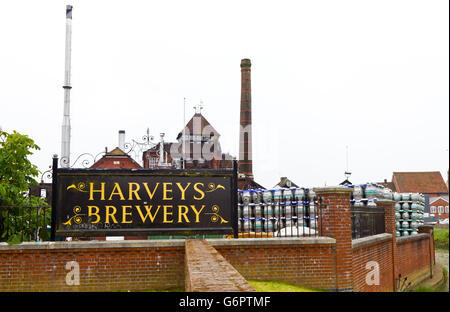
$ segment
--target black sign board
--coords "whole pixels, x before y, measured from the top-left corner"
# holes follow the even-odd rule
[[[158,235],[164,234],[168,235],[215,234],[237,234],[237,183],[236,170],[215,170],[203,169],[199,170],[133,169],[75,169],[57,168],[57,172],[54,176],[55,197],[53,201],[55,207],[52,227],[55,231],[53,236],[75,236]]]

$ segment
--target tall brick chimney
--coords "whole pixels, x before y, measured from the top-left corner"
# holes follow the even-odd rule
[[[251,64],[250,59],[242,59],[240,64],[241,70],[241,100],[240,123],[240,139],[239,152],[238,171],[241,177],[243,176],[253,179],[252,164],[252,142],[251,119]]]

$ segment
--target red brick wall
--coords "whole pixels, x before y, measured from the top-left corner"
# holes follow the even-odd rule
[[[0,291],[125,291],[178,289],[183,290],[185,285],[185,257],[184,240],[169,240],[165,241],[144,241],[140,242],[126,241],[34,243],[30,245],[0,246]],[[329,238],[313,239],[286,239],[269,239],[209,240],[210,244],[241,274],[247,279],[281,281],[314,288],[336,289],[334,240]],[[68,271],[64,266],[70,261],[78,261],[80,270],[80,286],[67,286],[65,281]]]
[[[76,249],[72,248],[66,249],[34,249],[0,250],[0,292],[7,291],[88,291],[147,290],[184,289],[184,245],[178,247],[144,248],[102,248]],[[80,285],[66,286],[66,275],[71,270],[66,270],[65,264],[70,261],[78,261],[80,271]]]
[[[393,265],[392,274],[392,280],[393,284],[391,286],[392,291],[395,291],[397,286],[395,280],[398,275],[397,251],[398,253],[396,239],[397,239],[396,234],[396,230],[395,207],[395,202],[391,200],[383,199],[376,202],[377,206],[384,209],[385,219],[385,232],[391,234],[391,249],[392,253],[391,258],[391,264]]]
[[[145,241],[137,242],[129,241],[38,243],[10,246],[0,244],[0,292],[5,291],[107,291],[184,289],[185,281],[185,252],[183,240],[170,240],[166,241]],[[280,281],[307,287],[333,290],[337,289],[336,266],[336,247],[335,240],[330,238],[311,238],[293,239],[226,239],[207,240],[245,279]],[[360,245],[352,249],[352,268],[350,274],[354,291],[391,291],[393,282],[392,265],[392,238]],[[398,251],[398,272],[412,280],[429,274],[430,256],[429,234],[420,234],[415,237],[402,238],[397,241]],[[65,266],[68,261],[78,261],[80,269],[80,286],[66,286],[65,279],[68,271]],[[368,261],[377,261],[380,266],[380,285],[370,286],[365,283],[365,278],[369,270],[365,268]]]
[[[419,234],[424,233],[428,234],[430,238],[429,242],[430,246],[429,245],[431,256],[431,262],[434,266],[435,262],[435,255],[434,236],[434,226],[428,225],[421,225],[423,226],[419,227]]]
[[[91,168],[105,168],[110,169],[125,168],[130,169],[141,168],[141,166],[137,163],[130,157],[129,156],[119,157],[109,156],[105,156],[99,160],[95,163],[93,164]],[[119,162],[116,165],[115,162]]]
[[[303,245],[271,245],[227,246],[214,246],[230,264],[234,266],[245,278],[251,280],[288,282],[286,283],[313,288],[334,290],[336,289],[335,258],[335,251],[334,244],[307,244]]]
[[[394,279],[392,257],[392,236],[386,234],[376,235],[377,236],[385,236],[385,238],[381,240],[376,240],[374,235],[372,238],[372,242],[353,248],[353,262],[353,291],[372,292],[376,292],[393,291]],[[378,264],[379,273],[379,284],[369,285],[366,281],[367,275],[374,271],[374,267],[370,265],[371,260]],[[359,238],[358,240],[354,240],[354,242],[364,240]]]
[[[398,265],[397,272],[402,275],[402,278],[408,276],[408,280],[419,279],[424,276],[428,276],[431,274],[430,265],[432,262],[432,257],[434,254],[434,249],[430,251],[430,240],[428,234],[418,234],[420,235],[397,238],[397,261]]]

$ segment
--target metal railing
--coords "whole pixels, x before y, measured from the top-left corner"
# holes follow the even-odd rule
[[[318,203],[313,192],[307,189],[285,189],[263,190],[238,190],[238,221],[239,237],[243,238],[246,237],[261,238],[272,237],[299,237],[318,236],[319,212]]]
[[[0,206],[0,241],[18,242],[29,241],[42,241],[49,240],[50,236],[51,215],[51,211],[50,207],[38,206],[26,206],[22,207],[8,206]]]
[[[356,205],[352,202],[351,209],[351,217],[352,235],[352,239],[362,238],[365,237],[380,234],[385,232],[384,209],[379,207],[369,205],[366,201],[365,203]]]

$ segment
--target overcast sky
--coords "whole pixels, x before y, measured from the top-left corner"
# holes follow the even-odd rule
[[[355,183],[375,182],[391,179],[393,171],[440,171],[446,181],[449,158],[449,0],[405,1],[260,1],[129,1],[17,1],[0,1],[0,127],[9,132],[13,130],[29,135],[42,148],[30,158],[43,172],[50,165],[52,154],[61,154],[61,130],[63,111],[65,24],[65,4],[73,4],[71,118],[72,132],[71,159],[85,152],[94,154],[117,146],[118,130],[126,130],[126,141],[140,140],[148,128],[156,138],[162,131],[171,142],[183,127],[183,98],[187,98],[186,117],[191,117],[197,104],[204,102],[203,114],[220,134],[223,151],[238,156],[240,93],[240,59],[250,57],[252,64],[253,150],[255,180],[266,187],[273,187],[283,175],[303,187],[336,185],[345,179],[347,145],[349,153],[350,180]]]

